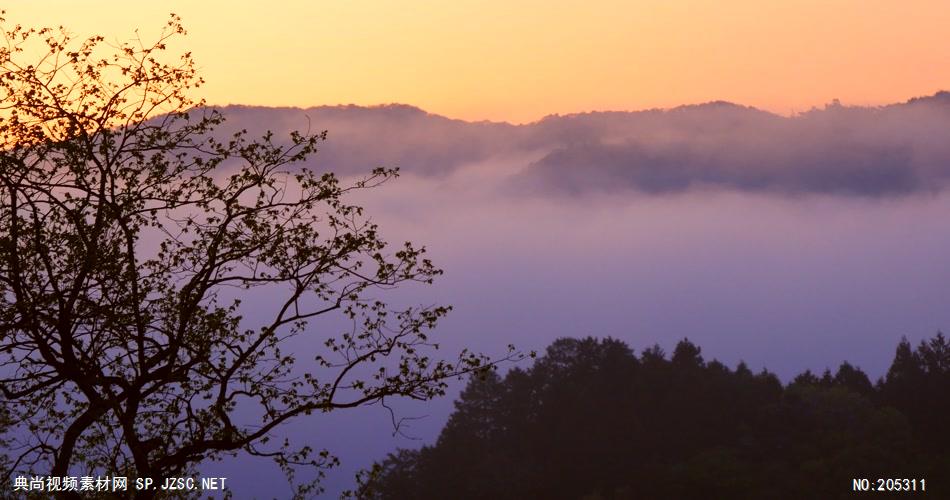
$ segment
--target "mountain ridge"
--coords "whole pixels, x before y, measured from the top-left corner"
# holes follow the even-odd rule
[[[547,120],[563,118],[584,117],[603,115],[629,115],[680,112],[708,109],[726,109],[753,112],[783,118],[793,118],[813,112],[835,107],[850,109],[879,110],[910,105],[931,104],[950,105],[950,90],[939,90],[932,94],[912,97],[904,101],[875,105],[860,105],[842,104],[836,99],[820,108],[815,106],[808,110],[788,115],[784,115],[752,106],[724,100],[714,100],[702,102],[682,104],[670,107],[657,107],[627,110],[601,110],[581,111],[563,114],[557,113],[548,114],[536,120],[522,123],[513,123],[503,120],[466,120],[428,111],[416,105],[398,102],[362,105],[352,103],[344,104],[331,104],[308,106],[274,106],[239,104],[211,105],[205,107],[222,110],[257,111],[265,110],[291,112],[329,112],[386,113],[393,116],[434,118],[469,124],[509,125],[515,127],[524,127],[538,124]]]
[[[445,117],[406,104],[318,106],[307,108],[276,108],[236,105],[219,108],[227,119],[219,131],[224,134],[246,129],[253,136],[272,129],[277,137],[286,137],[291,130],[329,131],[312,167],[357,176],[380,166],[400,167],[406,173],[437,178],[448,176],[463,168],[504,160],[510,188],[528,195],[586,194],[608,191],[658,195],[707,188],[786,194],[813,194],[870,197],[893,196],[939,191],[950,185],[950,92],[944,91],[886,106],[849,106],[836,102],[792,116],[783,116],[751,107],[720,101],[641,111],[601,111],[548,116],[530,124],[517,125],[504,122],[473,122]]]

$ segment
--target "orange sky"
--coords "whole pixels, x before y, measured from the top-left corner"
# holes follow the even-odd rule
[[[190,33],[186,40],[208,82],[204,95],[212,104],[292,105],[408,103],[449,117],[527,122],[548,114],[598,110],[629,110],[723,99],[787,114],[822,105],[837,97],[845,104],[881,104],[950,88],[950,2],[944,0],[885,1],[881,0],[669,0],[585,1],[533,0],[371,1],[359,0],[247,2],[241,1],[165,2],[91,1],[15,2],[7,8],[8,21],[34,26],[63,24],[79,35],[99,34],[126,39],[138,27],[144,35],[157,32],[171,10],[181,15]]]

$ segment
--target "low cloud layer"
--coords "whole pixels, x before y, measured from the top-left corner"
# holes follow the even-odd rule
[[[940,191],[950,182],[950,93],[944,93],[884,107],[848,107],[835,104],[788,118],[724,102],[637,112],[602,112],[550,117],[528,125],[452,120],[403,105],[371,107],[345,106],[303,109],[226,107],[230,128],[245,128],[257,134],[269,128],[279,134],[302,128],[329,131],[328,140],[314,160],[316,168],[333,170],[345,175],[361,173],[378,166],[395,166],[421,176],[445,176],[464,166],[505,158],[535,158],[511,169],[509,186],[521,192],[575,194],[626,191],[654,194],[680,192],[693,189],[716,189],[789,194],[824,194],[869,197],[893,196]]]
[[[943,190],[950,176],[950,93],[882,108],[830,107],[790,118],[724,103],[631,113],[596,113],[551,117],[526,126],[449,120],[406,106],[287,109],[228,107],[229,127],[281,133],[310,126],[330,133],[311,166],[351,176],[381,165],[401,167],[410,175],[374,190],[353,193],[351,201],[365,207],[388,241],[425,244],[433,261],[447,272],[431,287],[402,287],[386,296],[393,305],[448,304],[455,309],[436,331],[442,354],[469,348],[494,355],[511,342],[523,349],[541,349],[560,336],[614,336],[639,349],[657,342],[668,349],[685,336],[704,347],[703,355],[733,365],[742,359],[755,369],[766,366],[787,380],[806,368],[818,372],[848,359],[876,377],[884,374],[901,334],[915,342],[950,324],[946,299],[950,294],[950,235],[945,229],[950,189],[933,196],[916,195]],[[351,487],[354,472],[396,448],[421,444],[392,435],[388,412],[376,411],[330,414],[318,430],[308,423],[289,428],[286,435],[341,451],[344,465],[327,478],[331,493]],[[399,406],[398,416],[417,417],[408,433],[431,444],[451,410],[451,397],[419,406]],[[252,496],[275,495],[268,488],[279,476],[265,476],[256,462],[235,477],[233,487]],[[347,327],[328,318],[288,347],[296,353],[311,352],[315,335]],[[263,299],[246,301],[248,319],[269,303]]]
[[[271,108],[232,106],[221,109],[227,118],[222,130],[228,133],[245,128],[252,135],[260,135],[267,130],[273,130],[277,137],[286,136],[293,130],[328,131],[328,138],[313,159],[312,167],[334,171],[342,175],[353,175],[366,173],[377,167],[399,167],[405,171],[427,176],[447,175],[464,164],[481,160],[489,156],[498,145],[505,144],[518,127],[509,124],[487,123],[472,123],[429,114],[417,108],[403,105],[390,105],[371,107],[349,106],[327,106],[304,109],[296,108]]]
[[[950,177],[950,94],[942,94],[931,98],[883,108],[852,108],[833,106],[788,118],[726,104],[716,104],[679,108],[653,116],[640,134],[612,140],[591,141],[559,147],[529,167],[521,176],[522,181],[563,191],[614,190],[632,189],[648,193],[678,192],[693,188],[718,188],[798,194],[816,193],[867,196],[888,196],[943,189]]]

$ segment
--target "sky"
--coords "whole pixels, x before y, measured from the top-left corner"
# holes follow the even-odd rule
[[[657,342],[668,351],[684,336],[701,346],[706,358],[770,369],[786,381],[807,368],[818,372],[847,360],[865,369],[874,380],[884,374],[902,335],[915,343],[950,327],[950,237],[945,218],[950,209],[950,94],[934,94],[950,87],[950,2],[921,0],[906,5],[882,1],[644,1],[604,2],[532,1],[405,2],[16,2],[7,8],[8,21],[32,26],[64,24],[76,34],[127,40],[137,26],[146,40],[155,35],[171,10],[180,15],[191,34],[171,51],[191,50],[207,83],[201,94],[213,105],[290,106],[286,109],[227,107],[225,128],[272,129],[280,136],[311,123],[330,132],[311,165],[351,178],[379,165],[402,167],[402,177],[358,198],[392,243],[407,239],[427,246],[435,263],[447,272],[432,286],[394,290],[394,304],[451,304],[455,309],[436,330],[447,353],[469,346],[489,354],[501,354],[508,343],[539,351],[559,336],[614,336],[639,351]],[[400,408],[406,416],[427,416],[410,431],[420,442],[392,435],[388,414],[378,408],[337,414],[291,424],[284,432],[338,452],[345,465],[327,479],[331,493],[352,486],[352,473],[396,448],[432,442],[451,409],[451,398]],[[241,460],[211,465],[207,471],[232,477],[238,496],[282,497],[277,469]],[[628,111],[671,107],[668,111],[571,115],[594,110]],[[738,103],[680,106],[721,100]]]
[[[193,52],[207,83],[203,93],[210,103],[280,106],[405,103],[453,118],[524,123],[555,113],[563,114],[595,110],[634,110],[724,99],[783,114],[800,112],[839,99],[851,105],[885,104],[935,92],[950,82],[950,44],[946,44],[946,26],[950,25],[950,3],[942,0],[920,0],[908,3],[879,0],[806,0],[784,1],[739,0],[519,1],[494,0],[424,1],[257,1],[151,2],[54,0],[41,2],[11,2],[7,8],[10,21],[30,25],[65,25],[79,35],[102,34],[111,39],[127,39],[137,27],[145,36],[158,30],[170,11],[181,15],[189,34],[184,45]]]

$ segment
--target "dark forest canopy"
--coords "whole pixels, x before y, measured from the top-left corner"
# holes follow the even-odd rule
[[[785,386],[767,369],[755,374],[742,362],[733,370],[717,361],[704,361],[699,347],[683,339],[669,356],[657,345],[637,355],[625,343],[612,339],[559,339],[529,369],[512,369],[503,377],[493,373],[470,381],[436,443],[418,450],[402,449],[379,462],[359,493],[366,498],[564,498],[576,499],[671,498],[831,498],[853,496],[853,478],[888,478],[925,480],[928,498],[947,497],[950,474],[950,439],[946,427],[950,403],[950,343],[942,333],[914,348],[902,339],[887,375],[873,385],[865,373],[848,363],[818,376],[807,370]]]

